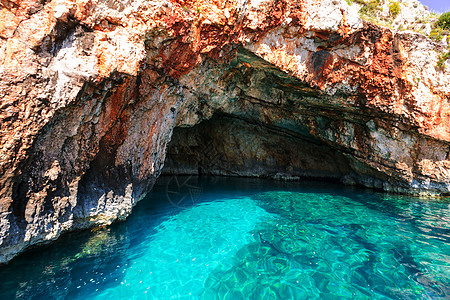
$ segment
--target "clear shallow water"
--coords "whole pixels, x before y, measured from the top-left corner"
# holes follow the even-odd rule
[[[27,253],[0,269],[0,299],[224,299],[441,299],[450,298],[450,201],[387,195],[364,190],[351,189],[328,183],[282,183],[259,179],[172,177],[159,180],[151,195],[139,203],[128,220],[110,227],[87,232],[69,234],[47,248]]]

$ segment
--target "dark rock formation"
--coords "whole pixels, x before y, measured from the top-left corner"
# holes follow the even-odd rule
[[[191,128],[175,128],[167,153],[163,174],[202,175],[248,176],[271,177],[286,180],[293,180],[301,178],[310,178],[338,180],[351,172],[347,159],[337,150],[319,142],[291,131],[250,122],[228,116],[218,115]]]

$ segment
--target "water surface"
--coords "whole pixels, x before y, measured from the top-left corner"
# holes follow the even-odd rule
[[[284,183],[259,179],[225,178],[166,177],[160,179],[151,194],[138,204],[127,221],[97,230],[68,234],[52,245],[24,254],[0,269],[0,299],[286,299],[450,299],[450,201],[388,195],[360,189],[352,189],[333,184],[309,182]]]

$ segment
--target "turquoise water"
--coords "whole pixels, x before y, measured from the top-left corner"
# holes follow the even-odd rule
[[[126,222],[91,231],[68,234],[50,246],[26,253],[0,269],[0,299],[278,299],[450,299],[450,201],[445,199],[434,200],[382,194],[360,189],[351,189],[328,183],[284,183],[258,179],[225,178],[168,177],[159,180],[152,193],[138,204]]]

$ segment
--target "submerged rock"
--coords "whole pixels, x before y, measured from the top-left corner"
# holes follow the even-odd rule
[[[444,49],[421,34],[395,31],[362,21],[356,9],[343,0],[190,1],[108,1],[31,1],[4,2],[0,14],[0,94],[1,98],[0,173],[0,262],[6,262],[29,246],[56,239],[62,232],[107,224],[127,217],[135,203],[144,197],[160,174],[165,160],[167,146],[175,127],[196,127],[176,130],[169,152],[169,173],[202,173],[289,178],[301,176],[335,179],[394,192],[418,194],[448,194],[450,189],[449,143],[450,139],[450,73],[448,65],[435,67]],[[207,122],[215,126],[213,131],[195,129]],[[214,149],[205,156],[198,151]]]

